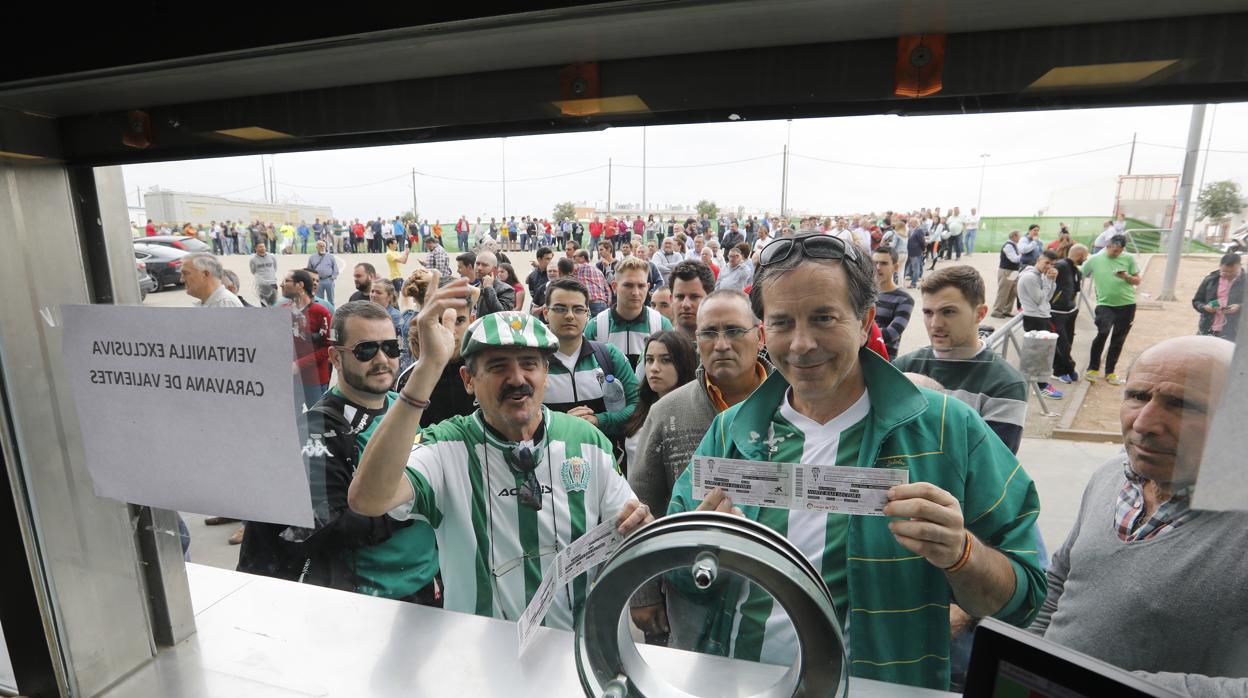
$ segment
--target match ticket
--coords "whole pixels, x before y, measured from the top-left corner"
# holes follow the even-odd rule
[[[716,487],[721,487],[737,506],[754,506],[834,513],[882,516],[889,488],[909,482],[909,471],[889,468],[869,468],[764,462],[701,456],[693,458],[693,495],[702,500]]]
[[[518,623],[519,655],[523,654],[532,640],[534,632],[541,624],[555,598],[556,591],[561,587],[557,582],[553,564],[540,583],[530,603],[526,608]]]
[[[557,556],[558,584],[567,584],[583,573],[606,560],[624,537],[617,532],[618,524],[615,517],[611,517],[574,541]]]
[[[617,532],[618,524],[616,517],[612,516],[574,541],[559,553],[549,567],[533,597],[518,622],[519,654],[523,655],[532,640],[535,629],[539,627],[554,601],[557,593],[581,574],[605,561],[615,550],[624,537]]]

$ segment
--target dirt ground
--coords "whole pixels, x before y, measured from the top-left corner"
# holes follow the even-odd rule
[[[1149,265],[1137,294],[1140,305],[1117,368],[1120,373],[1125,373],[1136,356],[1158,342],[1172,337],[1196,333],[1197,315],[1190,302],[1201,280],[1218,266],[1218,258],[1214,256],[1191,256],[1182,258],[1176,288],[1176,302],[1156,302],[1162,286],[1166,264],[1165,256],[1157,255]],[[1075,429],[1120,432],[1119,411],[1121,403],[1121,390],[1102,381],[1091,386],[1075,420],[1071,426]],[[1076,362],[1082,372],[1088,358],[1087,352],[1076,356]]]

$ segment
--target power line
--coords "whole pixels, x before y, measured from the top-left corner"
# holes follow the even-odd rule
[[[548,180],[577,175],[607,168],[606,163],[585,169],[557,174],[525,178],[516,178],[508,177],[505,181],[509,183]],[[464,178],[441,175],[437,175],[416,170],[416,174],[434,179],[472,183],[502,183],[503,179],[492,179]]]
[[[792,157],[845,166],[887,170],[928,171],[966,170],[985,168],[997,168],[1031,164],[1087,155],[1130,145],[1129,141],[1102,147],[1078,152],[1028,160],[987,164],[948,166],[903,166],[853,162],[829,159],[790,153]]]
[[[403,174],[370,183],[353,185],[325,186],[303,185],[279,182],[283,186],[300,189],[329,190],[350,189],[370,187],[408,177],[410,173],[406,172]]]
[[[756,161],[783,155],[778,152],[776,153],[770,153],[749,158],[727,161],[708,163],[703,163],[672,165],[645,165],[645,169],[672,169],[695,168],[724,166]],[[614,167],[633,168],[640,169],[643,165],[617,164]]]
[[[223,197],[229,195],[246,191],[260,187],[265,186],[262,184],[258,184],[238,189],[229,191],[221,193],[212,194],[211,196]]]
[[[1236,154],[1248,154],[1248,150],[1211,149],[1206,147],[1198,152],[1213,153]],[[1148,146],[1171,149],[1186,150],[1186,146],[1141,142],[1138,144]]]

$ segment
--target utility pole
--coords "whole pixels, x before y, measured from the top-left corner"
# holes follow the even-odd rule
[[[417,225],[417,229],[419,230],[419,221],[417,197],[415,169],[412,167],[412,180],[413,204],[412,213]]]
[[[646,167],[647,163],[646,158],[647,149],[646,146],[646,127],[643,125],[643,156],[642,179],[642,209],[641,214],[644,219],[647,207],[646,194]]]
[[[506,213],[507,209],[506,198],[506,165],[505,142],[505,137],[501,138],[502,158],[502,202],[503,214],[499,224],[506,221]]]
[[[991,155],[987,153],[980,153],[981,163],[981,178],[976,210],[978,214],[982,217],[983,213],[982,204],[982,195],[986,170],[986,161]]]
[[[262,172],[262,185],[264,192],[265,201],[269,203],[269,199],[268,182],[265,173],[264,157],[262,154],[260,157],[260,161]]]
[[[609,157],[608,170],[608,181],[607,204],[607,217],[610,217],[612,205],[611,193],[612,183],[612,159]]]
[[[1208,134],[1204,151],[1204,156],[1199,184],[1195,190],[1198,196],[1203,189],[1207,167],[1209,157],[1214,126],[1216,122],[1216,114],[1217,106],[1215,103],[1210,119],[1210,130]]]
[[[781,218],[787,217],[787,191],[788,169],[788,146],[786,142],[783,151],[782,176],[781,207]]]
[[[1134,155],[1135,151],[1138,132],[1134,132],[1132,142],[1127,171],[1127,175],[1130,176],[1132,174]]]
[[[273,164],[275,159],[271,158],[270,161],[269,173],[270,179],[270,192],[272,200],[271,203],[277,203],[276,185],[275,178],[275,165]]]
[[[1198,156],[1205,111],[1205,104],[1193,105],[1189,129],[1188,140],[1178,196],[1178,202],[1181,208],[1180,214],[1176,219],[1169,239],[1166,269],[1159,301],[1176,301],[1175,290],[1183,246],[1185,228],[1191,205],[1192,183],[1196,162]]]

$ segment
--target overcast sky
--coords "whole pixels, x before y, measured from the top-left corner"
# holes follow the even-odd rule
[[[947,116],[878,116],[795,120],[791,123],[789,205],[791,210],[842,213],[976,205],[979,194],[981,153],[987,153],[982,199],[985,215],[1032,215],[1047,207],[1050,215],[1107,215],[1112,211],[1116,177],[1126,173],[1132,135],[1138,131],[1133,173],[1181,173],[1191,107],[1176,106]],[[412,206],[412,168],[421,216],[431,220],[503,214],[503,152],[506,164],[506,213],[549,217],[555,203],[568,200],[605,206],[608,195],[608,159],[612,159],[611,198],[614,203],[643,201],[643,128],[619,128],[598,132],[286,154],[274,157],[278,199],[330,206],[339,217],[391,216]],[[645,129],[645,197],[649,208],[712,199],[722,207],[780,211],[782,151],[790,125],[783,120],[652,127]],[[132,206],[137,192],[154,187],[256,200],[264,200],[259,156],[125,166],[123,170]],[[1248,102],[1208,108],[1200,147],[1212,136],[1205,182],[1231,178],[1248,185]],[[1204,157],[1197,166],[1194,185],[1200,181]]]

